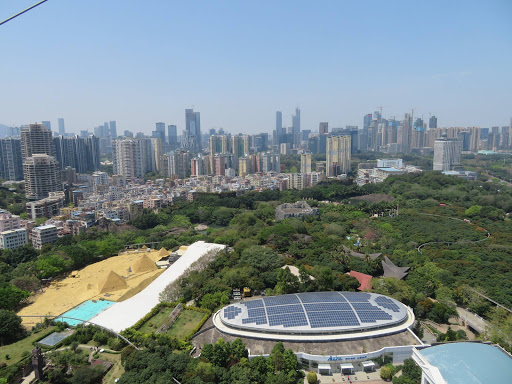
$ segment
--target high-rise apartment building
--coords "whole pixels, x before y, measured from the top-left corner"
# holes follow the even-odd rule
[[[52,134],[51,130],[41,124],[31,124],[21,128],[21,141],[22,155],[24,159],[30,157],[34,154],[46,154],[50,156],[54,156],[55,152],[53,147]]]
[[[452,170],[453,166],[460,164],[461,153],[462,147],[462,142],[457,139],[452,138],[448,138],[446,134],[443,134],[442,137],[435,140],[434,149],[434,155],[433,170],[446,171]]]
[[[59,135],[64,135],[65,133],[65,128],[64,119],[62,118],[58,118],[58,129]]]
[[[100,166],[100,161],[99,138],[93,135],[85,138],[77,136],[71,137],[58,136],[53,139],[56,152],[56,158],[60,164],[60,169],[64,169],[68,166],[74,168],[79,173],[85,173],[97,171]]]
[[[231,152],[231,141],[229,135],[213,135],[209,137],[209,152],[211,156],[218,154],[225,154]]]
[[[192,109],[185,109],[185,116],[186,122],[182,145],[185,148],[190,149],[195,152],[201,151],[201,140],[200,117],[200,112],[196,112]]]
[[[312,156],[310,152],[305,153],[301,154],[301,173],[305,174],[306,173],[311,173],[312,171]]]
[[[332,136],[327,138],[326,159],[326,177],[335,177],[339,175],[348,173],[350,171],[351,153],[351,135],[343,135],[341,136]]]
[[[169,154],[169,176],[178,178],[183,179],[189,177],[191,173],[191,169],[190,152],[183,150],[178,150]]]
[[[143,177],[148,172],[153,171],[157,171],[157,161],[160,162],[161,150],[158,146],[159,139],[138,138],[134,139],[128,138],[126,139],[118,139],[112,141],[112,149],[113,173],[119,175],[124,176],[129,180]]]
[[[62,185],[60,179],[60,175],[58,161],[53,156],[49,156],[46,154],[33,154],[32,156],[25,159],[23,163],[23,170],[25,181],[25,186],[26,198],[29,200],[39,200],[49,196],[49,192],[60,191],[62,190]]]
[[[9,137],[0,139],[0,178],[13,181],[23,180],[23,166],[21,146],[21,140],[16,138]]]

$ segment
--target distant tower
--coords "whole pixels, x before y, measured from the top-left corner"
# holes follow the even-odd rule
[[[320,122],[319,125],[319,135],[324,135],[328,134],[328,122]]]
[[[59,135],[63,135],[65,134],[65,130],[64,119],[62,118],[58,118],[58,129]]]
[[[434,129],[437,128],[437,117],[433,115],[429,119],[429,127],[430,129]]]
[[[42,121],[42,125],[44,125],[46,127],[51,130],[51,122],[49,121]]]
[[[312,172],[311,167],[312,157],[310,152],[305,153],[301,154],[301,173],[310,173]]]
[[[110,121],[109,124],[110,135],[112,139],[113,140],[117,138],[117,132],[116,121]]]
[[[176,125],[168,125],[168,144],[172,146],[176,146],[178,142],[177,132],[177,128]]]
[[[447,138],[447,134],[443,134],[441,138],[436,139],[434,145],[434,155],[433,170],[446,171],[452,170],[453,166],[460,164],[462,146],[462,142],[456,139],[451,138]]]
[[[201,152],[201,140],[200,117],[200,112],[196,112],[192,109],[186,109],[185,112],[186,123],[183,140],[182,146],[195,152]]]
[[[282,116],[282,112],[280,111],[276,111],[276,131],[275,129],[276,135],[276,142],[273,144],[280,144],[282,139],[283,133]]]
[[[32,366],[34,370],[36,380],[43,380],[44,378],[43,371],[44,365],[44,361],[41,350],[41,347],[35,347],[32,351],[32,356],[31,358],[32,362]]]

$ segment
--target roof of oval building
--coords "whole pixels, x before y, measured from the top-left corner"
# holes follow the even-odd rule
[[[361,292],[309,292],[265,297],[258,299],[246,300],[226,306],[217,313],[223,325],[230,328],[265,333],[314,334],[347,333],[388,328],[405,322],[413,316],[406,306],[394,299],[380,294]]]

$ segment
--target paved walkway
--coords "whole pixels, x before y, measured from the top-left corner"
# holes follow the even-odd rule
[[[320,384],[345,384],[354,383],[377,384],[381,384],[385,383],[380,377],[379,370],[367,373],[359,371],[352,375],[343,375],[340,373],[336,373],[329,375],[323,375],[317,374],[318,379]],[[303,382],[307,384],[307,378],[306,376]],[[307,371],[306,374],[307,377]]]
[[[476,330],[480,333],[484,332],[489,325],[489,323],[479,316],[461,307],[456,308],[458,314],[461,319],[465,321],[467,325]]]
[[[35,378],[35,371],[32,371],[28,376],[24,377],[22,382],[20,383],[23,384],[30,384]]]

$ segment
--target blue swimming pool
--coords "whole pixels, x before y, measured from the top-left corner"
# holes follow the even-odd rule
[[[90,300],[84,302],[76,307],[62,314],[63,317],[68,317],[81,320],[75,320],[67,318],[63,318],[62,320],[73,326],[89,320],[105,310],[114,304],[116,302],[105,300],[98,300],[96,301]]]

